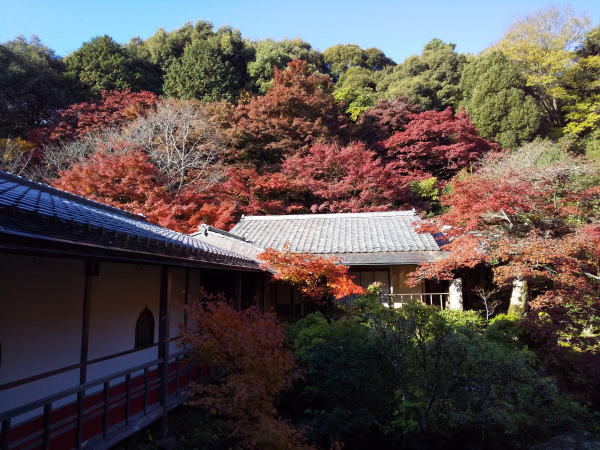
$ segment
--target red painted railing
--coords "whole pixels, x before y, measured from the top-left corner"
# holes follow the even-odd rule
[[[115,436],[119,435],[123,438],[127,435],[159,418],[164,410],[175,406],[186,399],[186,386],[200,378],[206,371],[193,366],[179,353],[169,357],[167,368],[166,393],[161,402],[161,390],[163,386],[159,370],[162,360],[157,360],[119,372],[67,390],[0,414],[0,446],[1,450],[28,449],[51,449],[62,450],[74,448],[105,448],[116,441]],[[12,421],[22,415],[37,410],[41,411],[38,416],[25,422],[13,425]],[[53,406],[57,403],[75,397],[74,401],[58,407]]]

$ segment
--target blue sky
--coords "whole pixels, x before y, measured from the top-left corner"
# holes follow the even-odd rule
[[[251,39],[271,38],[276,39],[301,37],[321,51],[336,43],[355,43],[364,48],[377,47],[398,62],[412,54],[419,53],[423,45],[434,37],[456,43],[458,51],[477,53],[500,38],[508,25],[525,14],[552,5],[561,6],[570,4],[577,13],[587,13],[595,25],[600,22],[600,0],[582,0],[567,2],[540,0],[481,0],[477,1],[455,0],[373,0],[369,1],[309,0],[296,1],[276,0],[161,0],[0,0],[0,43],[20,35],[37,35],[47,45],[63,56],[76,49],[84,42],[97,35],[108,34],[123,44],[136,36],[147,38],[159,27],[169,30],[179,27],[187,21],[195,21],[200,18],[211,21],[216,27],[228,25],[241,30],[244,37]]]

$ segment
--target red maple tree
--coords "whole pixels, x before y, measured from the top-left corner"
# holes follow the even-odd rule
[[[354,283],[348,273],[348,266],[341,265],[338,259],[333,257],[330,258],[302,253],[294,253],[285,248],[281,251],[269,248],[257,256],[263,261],[262,268],[273,272],[275,279],[285,281],[295,287],[304,295],[318,302],[325,302],[332,299],[340,299],[348,295],[364,293],[364,289]]]
[[[458,173],[461,169],[471,166],[487,152],[500,149],[498,145],[480,137],[476,129],[463,110],[455,115],[450,107],[443,111],[426,111],[421,113],[409,115],[409,122],[405,125],[404,130],[396,132],[390,137],[379,144],[393,162],[394,168],[400,172],[423,178],[434,176],[441,180],[448,180]]]
[[[367,149],[363,143],[355,142],[345,146],[334,144],[317,143],[305,154],[292,156],[286,159],[282,166],[283,174],[296,181],[295,185],[300,187],[304,190],[312,212],[350,212],[388,210],[400,203],[406,202],[409,197],[409,177],[402,177],[371,150]]]
[[[422,111],[421,107],[405,97],[400,97],[390,100],[381,100],[363,114],[359,122],[358,133],[358,137],[370,145],[386,140],[396,132],[403,131],[411,116]]]
[[[138,117],[155,106],[158,100],[158,95],[147,91],[135,92],[125,91],[102,91],[100,99],[74,104],[57,112],[48,125],[31,131],[28,139],[37,144],[55,144],[62,141],[78,139],[91,132],[102,130],[109,127],[120,127],[125,123]]]
[[[236,128],[240,134],[239,138],[240,158],[250,161],[259,169],[279,164],[284,157],[307,149],[319,139],[334,140],[347,129],[348,124],[341,107],[332,97],[333,84],[328,76],[311,72],[307,62],[303,60],[292,60],[283,71],[276,68],[272,86],[264,95],[252,98],[246,103],[242,103],[238,106],[233,118]]]
[[[291,350],[284,346],[285,332],[274,314],[260,312],[255,306],[244,310],[237,310],[221,296],[210,295],[200,291],[201,301],[190,305],[187,310],[193,327],[184,331],[184,341],[191,346],[191,359],[202,365],[218,368],[219,379],[212,383],[200,383],[193,386],[197,396],[191,401],[213,413],[241,448],[307,448],[299,431],[277,416],[277,404],[280,394],[291,387],[299,377]]]
[[[195,231],[202,222],[218,222],[218,213],[209,204],[207,194],[199,194],[190,189],[185,189],[176,194],[168,192],[160,181],[161,175],[157,168],[149,160],[146,154],[134,148],[116,153],[97,152],[84,162],[74,165],[68,170],[61,172],[59,177],[53,183],[54,187],[112,206],[143,215],[151,222],[185,233]]]
[[[595,166],[584,158],[569,156],[551,163],[522,165],[514,164],[511,160],[540,161],[539,155],[516,154],[490,157],[481,168],[474,173],[452,181],[452,191],[442,197],[442,204],[450,210],[434,220],[422,231],[442,230],[453,241],[444,248],[452,251],[449,257],[431,264],[423,264],[413,275],[413,281],[431,278],[450,278],[455,271],[483,264],[491,267],[496,285],[509,287],[515,279],[528,281],[530,298],[526,323],[542,337],[536,345],[560,353],[568,347],[591,354],[597,351],[597,346],[587,330],[597,327],[594,320],[600,313],[600,251],[600,228],[598,224],[597,201],[600,189],[595,176]],[[593,371],[597,376],[600,362],[596,361]]]

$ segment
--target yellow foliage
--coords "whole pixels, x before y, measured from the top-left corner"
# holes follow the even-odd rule
[[[11,138],[0,138],[0,158],[6,161],[14,160],[13,159],[26,153],[31,152],[35,148],[35,144],[20,138],[13,139]]]
[[[526,78],[527,85],[541,88],[554,98],[564,98],[567,92],[557,83],[562,75],[575,63],[574,48],[583,38],[590,22],[586,16],[575,17],[570,9],[560,10],[552,7],[528,16],[512,25],[495,48],[501,51],[521,68]]]

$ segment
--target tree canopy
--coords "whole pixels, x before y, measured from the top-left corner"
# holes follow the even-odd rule
[[[84,89],[89,89],[92,95],[99,95],[102,90],[118,90],[131,89],[136,90],[140,88],[143,76],[132,63],[124,49],[109,36],[105,35],[96,37],[85,43],[77,50],[66,57],[65,62],[68,71],[68,75],[81,83]]]
[[[387,57],[384,52],[376,48],[361,49],[358,45],[350,44],[339,44],[324,50],[323,57],[327,66],[327,70],[334,80],[336,80],[349,69],[353,67],[359,67],[374,71],[382,70],[386,67],[395,65],[394,61]]]
[[[323,58],[321,54],[312,48],[310,44],[299,39],[276,41],[269,39],[252,43],[251,46],[254,52],[254,58],[248,62],[247,70],[252,90],[260,93],[264,93],[271,87],[274,74],[274,68],[284,69],[290,61],[298,59],[307,61],[312,71],[323,72]]]
[[[548,121],[555,126],[561,126],[563,121],[560,114],[561,102],[565,96],[564,91],[560,85],[560,80],[565,71],[573,65],[575,47],[582,41],[589,24],[589,18],[576,16],[570,8],[560,9],[551,7],[528,16],[513,24],[495,47],[516,63],[526,78],[526,83],[535,90],[539,103],[545,111]]]
[[[184,48],[181,58],[172,60],[166,69],[164,89],[166,94],[174,97],[186,99],[196,98],[204,101],[231,100],[235,99],[239,90],[245,85],[247,78],[246,71],[246,52],[245,45],[239,32],[228,28],[222,28],[213,35],[205,39],[196,39]]]
[[[23,37],[18,38],[0,45],[0,136],[22,136],[33,127],[41,125],[46,118],[57,108],[65,106],[73,99],[70,84],[65,73],[66,68],[62,60],[50,49],[42,44],[38,38],[27,39]]]
[[[465,55],[460,54],[455,51],[455,44],[444,42],[438,39],[434,39],[425,45],[422,54],[412,56],[396,66],[388,69],[377,85],[377,89],[384,98],[391,99],[404,95],[425,109],[443,109],[449,106],[457,106],[461,99],[461,92],[459,86],[460,77],[467,60]]]
[[[521,143],[529,140],[536,136],[541,126],[542,112],[535,99],[530,93],[525,81],[515,64],[510,61],[502,52],[495,51],[478,57],[467,65],[463,71],[460,83],[463,98],[462,102],[468,115],[483,136],[496,142],[506,148],[516,148]]]

